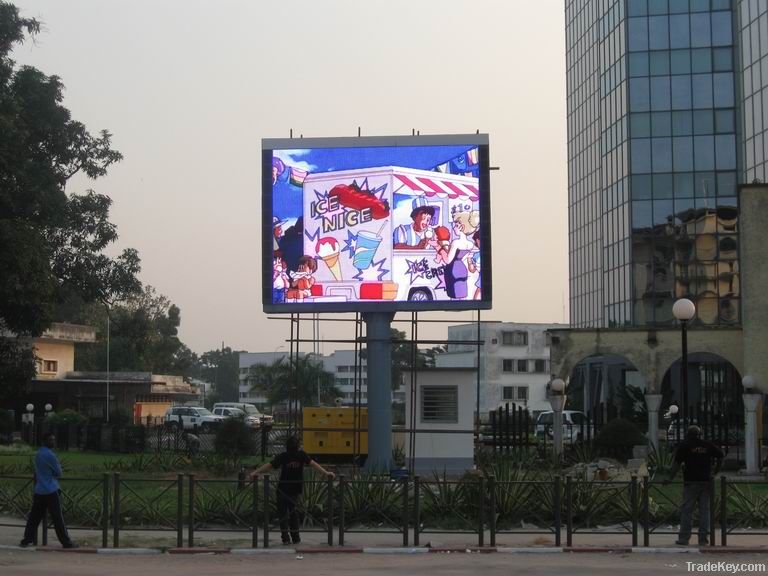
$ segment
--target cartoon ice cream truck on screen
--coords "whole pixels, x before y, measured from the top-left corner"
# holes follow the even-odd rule
[[[445,279],[448,263],[440,259],[440,248],[445,249],[451,240],[454,211],[477,211],[478,183],[476,178],[415,169],[389,166],[309,174],[303,184],[304,254],[315,258],[317,265],[310,297],[304,301],[321,302],[377,301],[426,301],[471,298],[473,294],[449,296]],[[479,271],[471,272],[468,281],[479,283]]]

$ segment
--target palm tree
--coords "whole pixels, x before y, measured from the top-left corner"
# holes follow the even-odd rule
[[[270,364],[258,364],[251,367],[249,371],[248,381],[252,390],[264,393],[267,397],[269,403],[273,406],[282,402],[288,401],[291,396],[298,400],[301,406],[312,406],[317,405],[319,399],[321,405],[332,404],[335,399],[341,395],[341,391],[335,386],[333,374],[325,370],[321,362],[315,359],[309,354],[292,359],[286,357],[278,359]]]

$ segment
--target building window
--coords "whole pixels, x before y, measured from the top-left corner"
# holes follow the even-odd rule
[[[458,386],[425,386],[422,388],[421,401],[421,421],[425,423],[458,423]]]
[[[524,331],[503,331],[502,334],[502,344],[512,346],[524,346],[528,345],[528,333]]]
[[[515,362],[511,359],[503,359],[502,362],[502,371],[505,372],[514,372],[514,367],[513,362]]]
[[[547,332],[545,332],[545,346],[550,347],[552,343],[552,337],[551,333]]]
[[[524,359],[520,360],[517,360],[517,372],[523,373],[527,373],[528,371],[528,361]]]
[[[504,401],[519,401],[525,403],[528,401],[528,386],[505,386],[502,390],[502,397]]]
[[[43,360],[43,372],[48,373],[56,373],[58,370],[58,361],[52,360]]]
[[[244,392],[240,392],[240,398],[243,399],[248,397],[248,393]]]
[[[535,367],[534,371],[537,373],[546,373],[547,371],[547,361],[543,359],[536,359],[535,362]]]

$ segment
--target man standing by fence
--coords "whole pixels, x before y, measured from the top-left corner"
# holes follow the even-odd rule
[[[724,454],[720,448],[709,442],[701,439],[701,430],[698,426],[692,425],[687,430],[685,439],[678,445],[675,456],[675,461],[670,471],[669,477],[663,484],[668,484],[675,476],[680,466],[683,466],[684,483],[679,536],[675,544],[688,545],[691,534],[693,510],[698,502],[699,512],[699,521],[698,544],[705,546],[709,543],[711,480],[719,471]],[[716,460],[714,472],[712,470],[712,459]]]
[[[43,439],[43,444],[38,451],[35,457],[34,464],[35,471],[34,478],[34,489],[32,509],[28,517],[23,539],[20,543],[21,548],[37,544],[37,529],[47,509],[53,521],[57,537],[64,548],[77,548],[76,544],[70,539],[64,522],[59,494],[60,490],[58,480],[62,475],[61,465],[53,451],[55,444],[55,435],[51,432],[47,432]]]
[[[301,449],[297,436],[290,436],[286,442],[286,451],[276,456],[272,461],[261,466],[251,474],[251,478],[255,480],[259,475],[274,469],[281,469],[277,492],[277,507],[283,544],[300,544],[299,520],[296,508],[303,489],[303,470],[305,465],[309,465],[321,473],[333,479],[335,474],[326,470]]]

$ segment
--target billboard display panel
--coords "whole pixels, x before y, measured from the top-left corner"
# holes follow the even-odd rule
[[[263,197],[263,307],[266,312],[326,312],[471,309],[491,308],[490,219],[487,134],[364,138],[288,139],[265,139],[262,143]]]

